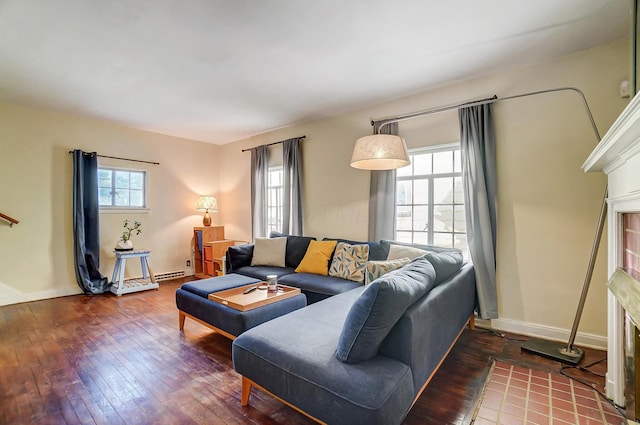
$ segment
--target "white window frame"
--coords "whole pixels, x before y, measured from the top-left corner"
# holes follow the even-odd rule
[[[106,205],[100,204],[99,206],[100,212],[111,212],[115,213],[126,212],[149,212],[149,205],[148,201],[149,197],[149,171],[143,169],[113,166],[109,165],[99,165],[97,170],[106,170],[111,171],[113,184],[115,184],[115,172],[121,171],[137,173],[141,173],[143,176],[143,206],[119,205],[113,205],[113,194],[112,197],[112,205]],[[100,190],[100,185],[97,189]]]
[[[272,231],[281,232],[283,225],[283,209],[284,181],[283,167],[281,164],[277,166],[269,166],[267,173],[267,190],[266,203],[267,225],[266,229],[268,237]],[[278,185],[272,184],[272,173],[280,173],[280,184]],[[271,196],[272,191],[276,192],[274,197]],[[275,199],[275,203],[271,202]]]
[[[457,217],[457,207],[462,206],[462,219],[464,224],[464,200],[458,203],[454,193],[451,203],[442,203],[438,204],[434,203],[434,180],[438,178],[462,178],[461,162],[457,168],[454,164],[454,172],[436,173],[431,168],[431,174],[414,174],[413,168],[411,168],[411,174],[407,176],[402,176],[398,174],[396,177],[396,188],[403,181],[427,180],[428,184],[428,188],[427,203],[415,203],[415,195],[410,204],[399,204],[399,195],[396,196],[395,205],[396,209],[395,218],[395,240],[406,240],[398,235],[411,233],[411,242],[431,245],[435,245],[434,240],[434,234],[451,235],[451,245],[445,245],[440,244],[437,246],[450,247],[454,247],[455,243],[455,235],[463,235],[466,242],[467,238],[466,225],[465,223],[465,232],[456,231],[455,224]],[[398,229],[399,207],[410,207],[412,211],[411,216],[415,221],[415,206],[422,207],[426,207],[428,216],[426,221],[427,225],[425,231],[418,231],[412,227],[411,230],[402,229]],[[449,231],[434,230],[434,215],[437,206],[452,206],[453,213],[452,218],[453,228]],[[413,163],[413,156],[418,154],[460,151],[460,143],[449,143],[435,146],[412,149],[408,150]],[[421,241],[416,241],[416,236],[419,232],[427,235],[427,242]],[[463,252],[466,259],[469,259],[468,244],[463,247],[458,246]],[[461,153],[457,153],[460,158]],[[412,182],[412,194],[413,192],[413,184]],[[414,167],[413,164],[408,167]]]

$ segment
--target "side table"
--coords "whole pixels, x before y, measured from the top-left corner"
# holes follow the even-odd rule
[[[116,261],[112,278],[111,292],[119,296],[123,294],[153,289],[157,289],[159,286],[155,279],[149,263],[149,258],[151,251],[147,250],[135,250],[131,251],[114,251],[116,256]],[[125,266],[127,258],[140,258],[141,267],[143,276],[137,279],[124,279]]]

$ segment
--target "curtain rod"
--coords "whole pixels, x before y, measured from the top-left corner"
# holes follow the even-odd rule
[[[118,157],[96,154],[98,157],[114,159],[127,161],[134,162],[144,163],[156,165],[160,165],[160,163],[159,162],[155,162],[142,160],[133,159]],[[71,154],[75,151],[69,151],[69,154]],[[83,154],[90,154],[88,155],[92,154],[86,152]]]
[[[379,124],[378,133],[383,126],[393,123],[420,117],[436,113],[443,112],[464,107],[475,106],[494,103],[505,100],[508,100],[536,95],[568,90],[576,92],[580,95],[594,131],[599,142],[601,138],[594,119],[583,92],[579,89],[574,87],[561,87],[525,93],[499,98],[495,95],[491,98],[474,101],[453,105],[444,106],[422,111],[407,114],[394,117],[383,118],[371,121],[371,125]]]
[[[283,143],[288,141],[291,140],[302,140],[306,138],[306,135],[302,135],[304,136],[296,137],[284,140],[271,143],[263,145],[256,146],[256,147],[265,146],[270,146]],[[242,153],[243,152],[249,151],[254,148],[250,148],[246,149],[242,149]]]

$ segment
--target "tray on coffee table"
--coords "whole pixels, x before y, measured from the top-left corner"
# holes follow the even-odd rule
[[[291,287],[282,285],[278,285],[278,292],[270,292],[266,289],[256,289],[246,294],[243,291],[253,287],[262,287],[266,286],[266,282],[257,283],[229,289],[209,294],[208,298],[213,301],[222,304],[240,311],[247,311],[291,297],[301,293],[300,288]]]

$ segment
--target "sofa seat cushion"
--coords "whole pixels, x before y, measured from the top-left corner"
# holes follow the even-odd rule
[[[259,279],[236,274],[227,274],[227,275],[193,281],[186,283],[181,286],[181,289],[207,299],[209,294],[216,292],[241,286],[259,282]]]
[[[265,282],[268,275],[277,275],[279,282],[281,277],[290,274],[295,273],[293,269],[286,267],[264,266],[244,266],[232,271],[233,273],[240,274],[246,276],[252,277],[258,279]]]
[[[367,360],[376,356],[380,346],[387,335],[409,306],[428,293],[435,285],[436,273],[431,263],[423,258],[418,258],[400,269],[391,272],[379,278],[367,286],[351,308],[345,321],[338,343],[336,356],[340,360],[347,363],[356,363]]]
[[[330,296],[351,290],[358,287],[362,287],[361,283],[351,281],[331,276],[324,276],[311,273],[295,273],[284,276],[279,279],[279,283],[300,288],[303,292],[312,292]]]
[[[341,328],[350,307],[362,292],[363,288],[341,294],[260,325],[239,336],[233,343],[233,361],[235,370],[252,381],[325,423],[338,424],[398,424],[407,413],[413,400],[413,385],[411,371],[407,365],[397,360],[379,356],[356,365],[346,365],[335,358],[335,351]]]

